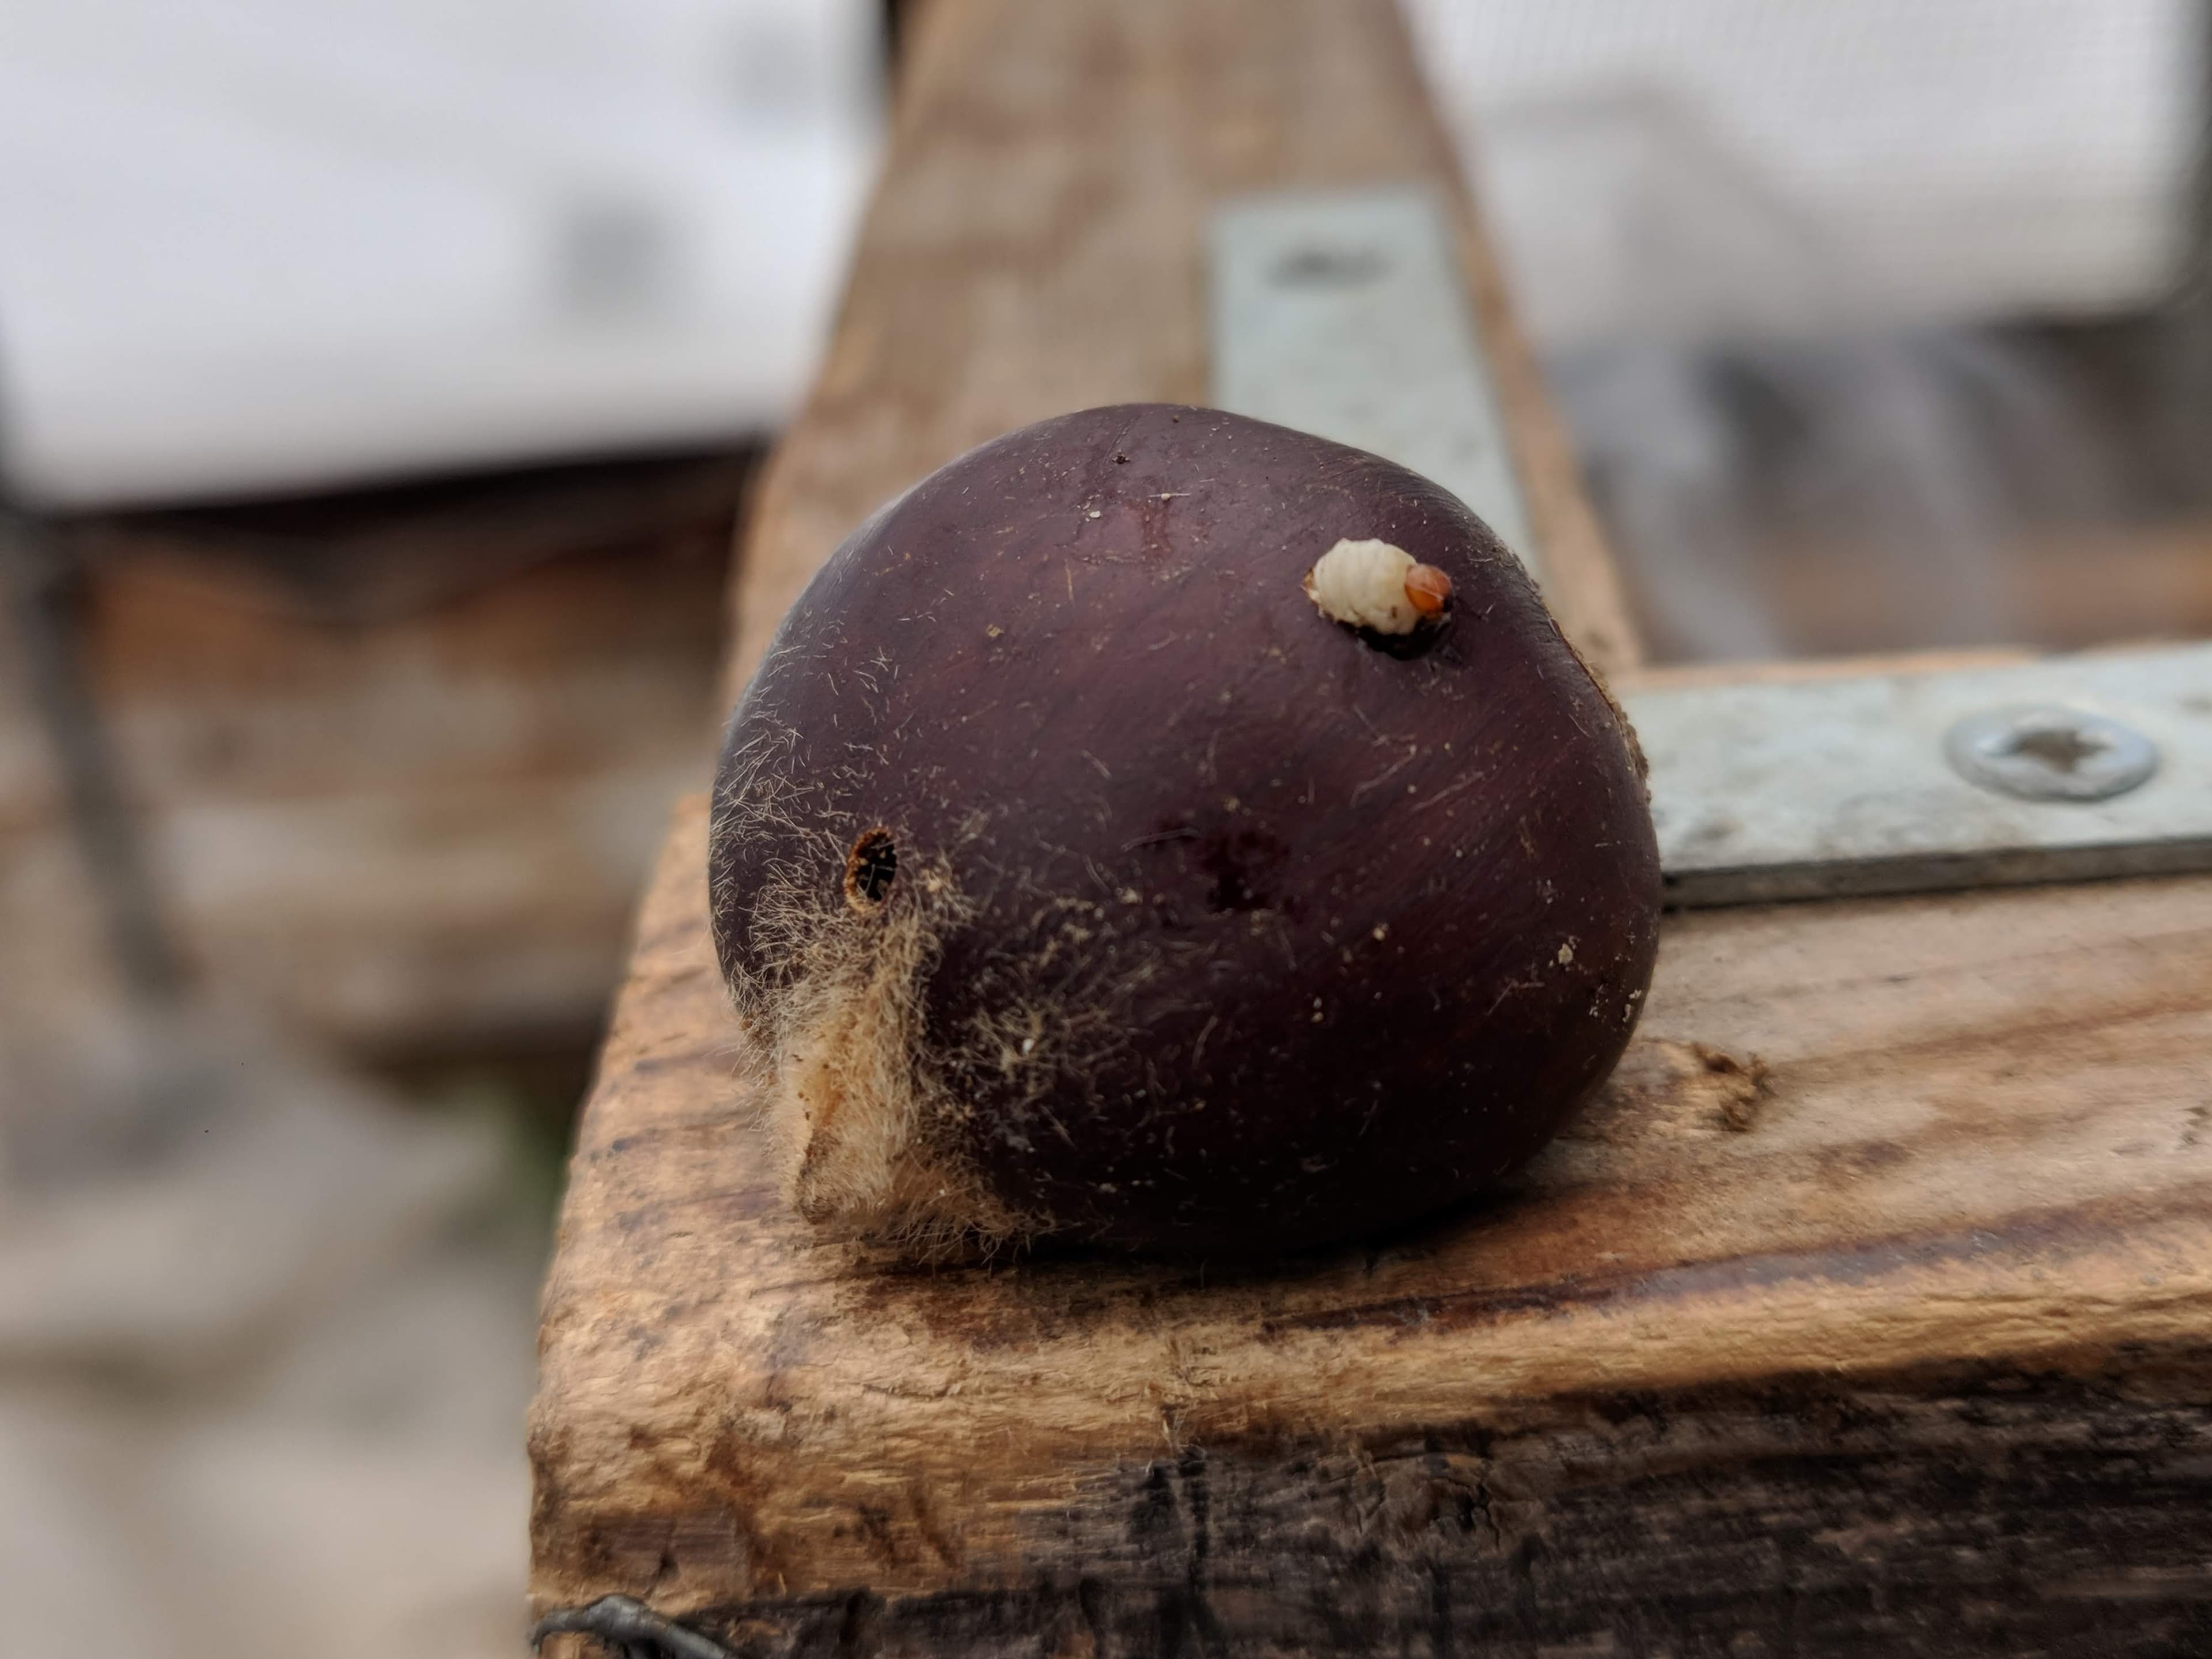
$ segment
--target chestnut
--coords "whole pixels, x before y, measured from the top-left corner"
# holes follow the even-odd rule
[[[928,1257],[1048,1237],[1136,1249],[1250,1255],[1310,1245],[1405,1223],[1496,1182],[1526,1162],[1611,1071],[1637,1019],[1654,964],[1661,878],[1639,757],[1620,713],[1556,627],[1521,564],[1457,499],[1398,465],[1331,441],[1212,410],[1152,404],[1091,409],[1013,431],[952,461],[879,512],[835,553],[789,613],[730,721],[714,800],[709,878],[714,939],[792,1199],[813,1220]]]

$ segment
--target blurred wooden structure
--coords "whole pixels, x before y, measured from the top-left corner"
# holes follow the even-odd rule
[[[1671,919],[1644,1027],[1608,1093],[1502,1200],[1378,1243],[1226,1277],[1195,1266],[1075,1259],[896,1276],[814,1238],[781,1204],[725,1058],[735,1038],[706,936],[702,800],[690,801],[663,853],[578,1147],[544,1316],[534,1423],[534,1602],[562,1628],[627,1632],[635,1651],[992,1656],[1376,1654],[2185,1653],[2212,1643],[2212,880],[2191,878],[1701,913]],[[772,465],[742,566],[733,688],[811,570],[877,502],[974,441],[1032,417],[1116,398],[1203,397],[1200,227],[1210,199],[1251,188],[1455,179],[1387,0],[933,0],[834,351],[809,411]],[[1471,226],[1467,242],[1561,617],[1619,679],[1644,672],[1566,457]]]
[[[708,756],[728,538],[751,461],[739,455],[599,464],[284,501],[63,522],[51,532],[76,563],[82,646],[178,947],[214,987],[353,1055],[382,1060],[587,1044],[617,975],[628,919],[671,799],[697,784]],[[0,870],[13,936],[0,976],[46,981],[29,989],[60,1006],[105,972],[85,926],[89,907],[73,884],[69,830],[46,743],[26,707],[0,720]]]

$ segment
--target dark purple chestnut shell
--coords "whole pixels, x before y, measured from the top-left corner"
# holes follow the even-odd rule
[[[1012,432],[947,465],[875,516],[835,554],[791,611],[731,721],[715,798],[710,872],[714,936],[795,1198],[806,1214],[926,1253],[1040,1234],[1133,1249],[1249,1255],[1314,1244],[1405,1223],[1500,1181],[1529,1159],[1612,1070],[1637,1019],[1653,968],[1662,888],[1640,762],[1620,712],[1559,631],[1520,563],[1458,500],[1402,467],[1333,442],[1212,410],[1136,404],[1089,410]],[[1302,588],[1306,571],[1340,538],[1381,538],[1449,574],[1455,592],[1443,625],[1387,640],[1328,620]]]

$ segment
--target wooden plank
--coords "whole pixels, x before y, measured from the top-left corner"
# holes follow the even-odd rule
[[[890,161],[871,210],[834,343],[807,410],[766,470],[740,574],[728,689],[733,699],[784,611],[835,546],[878,504],[975,444],[1028,422],[1082,407],[1122,401],[1205,402],[1208,385],[1202,233],[1209,204],[1247,191],[1426,182],[1454,204],[1467,275],[1514,442],[1553,609],[1592,662],[1608,673],[1632,666],[1641,650],[1570,449],[1467,201],[1454,149],[1433,115],[1389,0],[1094,0],[1038,7],[1002,0],[946,0],[928,9],[905,74]]]
[[[84,562],[82,645],[177,944],[211,986],[325,1042],[379,1060],[550,1045],[586,1051],[623,969],[628,924],[676,796],[700,783],[709,761],[729,531],[749,469],[741,457],[550,469],[331,496],[81,521],[61,528]],[[27,709],[0,705],[0,879],[14,926],[0,931],[0,976],[89,996],[92,981],[54,944],[98,915],[52,872],[76,856],[40,728]]]
[[[900,1277],[815,1240],[782,1206],[725,1059],[733,1040],[699,903],[704,803],[690,805],[662,862],[578,1150],[544,1322],[543,1384],[533,1421],[535,1597],[543,1608],[622,1592],[779,1651],[831,1650],[842,1619],[877,1620],[919,1652],[1077,1651],[1167,1652],[1166,1624],[1215,1622],[1241,1652],[1332,1613],[1359,1625],[1333,1651],[1420,1652],[1443,1632],[1559,1642],[1690,1632],[1783,1644],[1809,1618],[1804,1651],[2002,1651],[2125,1611],[2128,1652],[2168,1652],[2212,1615],[2212,882],[2195,879],[1686,915],[1670,920],[1649,1014],[1613,1087],[1501,1202],[1398,1239],[1225,1280],[1201,1268],[1081,1260]]]
[[[1259,1271],[1069,1258],[914,1275],[817,1242],[781,1205],[727,1058],[737,1039],[705,934],[702,800],[690,802],[662,859],[580,1138],[544,1311],[541,1392],[532,1414],[534,1601],[541,1613],[628,1595],[747,1654],[1537,1653],[2190,1651],[2212,1630],[2212,882],[2191,878],[1674,917],[1643,1030],[1607,1093],[1501,1199],[1398,1237]],[[1448,166],[1390,18],[1379,3],[933,1],[886,179],[824,382],[763,489],[732,665],[742,675],[819,559],[881,498],[973,441],[1085,402],[1200,395],[1196,226],[1210,193],[1294,182],[1341,184]],[[1554,592],[1586,645],[1618,671],[1634,660],[1606,574]],[[1512,398],[1525,464],[1548,466],[1533,378]]]

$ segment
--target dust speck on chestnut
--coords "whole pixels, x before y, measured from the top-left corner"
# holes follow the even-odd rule
[[[716,791],[709,876],[716,946],[749,1039],[743,1048],[793,1204],[815,1222],[929,1257],[1044,1235],[1131,1249],[1250,1255],[1316,1243],[1401,1224],[1493,1183],[1526,1162],[1613,1068],[1643,1002],[1656,948],[1660,874],[1641,774],[1620,716],[1559,633],[1518,562],[1458,501],[1401,467],[1325,441],[1213,410],[1139,404],[1085,411],[1007,434],[933,474],[855,533],[793,606],[730,725]]]

